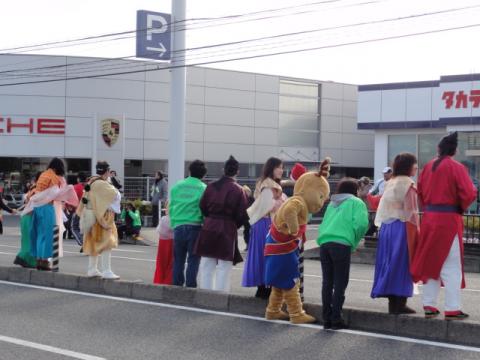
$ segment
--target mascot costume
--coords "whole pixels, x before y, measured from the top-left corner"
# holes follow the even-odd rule
[[[329,197],[330,189],[328,180],[331,158],[326,158],[322,163],[318,172],[308,172],[302,175],[295,183],[293,196],[284,202],[276,214],[266,241],[265,250],[266,267],[265,274],[266,285],[272,287],[271,293],[266,311],[265,318],[269,320],[289,320],[293,323],[298,324],[316,322],[315,318],[304,312],[299,290],[299,243],[303,241],[309,216],[319,211]],[[288,314],[281,309],[284,301],[287,306]]]

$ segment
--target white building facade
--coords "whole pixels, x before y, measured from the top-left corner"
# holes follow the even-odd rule
[[[170,72],[157,63],[138,61],[56,56],[7,55],[0,57],[0,171],[4,175],[14,172],[25,176],[45,167],[51,157],[65,158],[69,172],[88,171],[96,160],[107,160],[120,177],[153,174],[155,170],[167,170],[170,87]],[[211,176],[220,175],[223,162],[232,154],[241,162],[241,177],[258,177],[262,165],[269,156],[277,156],[289,163],[300,161],[313,165],[325,156],[331,156],[339,173],[353,176],[370,173],[373,166],[373,131],[357,129],[357,87],[352,85],[221,70],[191,66],[187,71],[186,138],[186,161],[200,159],[206,161]]]
[[[439,81],[428,81],[367,85],[359,86],[358,121],[358,129],[375,130],[375,150],[374,165],[376,178],[381,177],[381,171],[386,165],[391,165],[394,158],[398,153],[406,151],[417,155],[420,168],[436,155],[437,145],[442,136],[453,131],[459,131],[459,148],[456,159],[467,166],[474,181],[478,183],[480,175],[480,74],[442,76]]]

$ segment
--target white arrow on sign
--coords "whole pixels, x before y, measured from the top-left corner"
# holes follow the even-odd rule
[[[158,52],[158,57],[162,57],[165,53],[167,50],[162,43],[159,43],[159,47],[146,47],[147,52],[148,51],[151,51]]]

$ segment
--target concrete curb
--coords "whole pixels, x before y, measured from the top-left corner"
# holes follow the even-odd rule
[[[250,297],[232,294],[225,294],[206,290],[168,286],[151,285],[142,283],[119,280],[104,280],[97,278],[90,278],[74,274],[44,272],[16,267],[0,266],[0,280],[72,290],[143,300],[202,308],[207,309],[263,317],[267,301]],[[480,324],[469,321],[446,321],[442,319],[426,319],[416,316],[399,315],[395,316],[383,313],[357,309],[344,309],[345,319],[352,329],[415,338],[480,347]],[[323,316],[321,305],[306,303],[305,307],[306,311],[319,319]]]

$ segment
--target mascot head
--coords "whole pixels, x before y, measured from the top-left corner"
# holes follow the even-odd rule
[[[318,172],[308,172],[302,175],[296,182],[294,188],[294,196],[298,196],[303,198],[307,205],[309,213],[316,213],[322,208],[325,202],[329,198],[330,188],[327,179],[329,176],[331,159],[326,157],[321,164]]]

